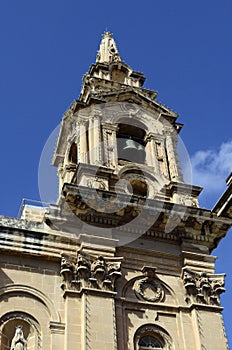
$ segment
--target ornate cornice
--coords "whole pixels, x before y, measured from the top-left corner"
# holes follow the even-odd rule
[[[68,203],[69,207],[81,221],[94,223],[98,226],[102,224],[115,227],[119,230],[126,231],[128,226],[122,224],[129,222],[135,217],[140,215],[141,211],[145,212],[146,222],[151,221],[151,228],[141,233],[151,237],[156,237],[160,239],[175,240],[186,240],[203,244],[207,246],[209,250],[214,249],[217,245],[221,238],[223,238],[230,227],[232,222],[229,218],[220,217],[205,209],[194,207],[189,207],[179,204],[174,204],[169,202],[165,202],[161,200],[154,200],[123,194],[120,198],[123,209],[115,212],[105,213],[102,211],[98,211],[92,208],[98,208],[99,198],[104,198],[104,200],[112,200],[117,194],[112,192],[81,187],[75,185],[65,184],[63,190],[65,195],[65,199]],[[176,224],[174,228],[170,231],[165,230],[167,223],[169,219],[175,220]],[[131,222],[130,227],[130,232],[138,233],[139,228]],[[88,205],[86,199],[92,203],[95,203],[91,209]],[[84,193],[85,201],[81,200]],[[154,216],[158,218],[154,221]],[[81,193],[78,192],[81,188]]]

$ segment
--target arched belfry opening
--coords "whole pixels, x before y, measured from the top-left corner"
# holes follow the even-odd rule
[[[144,164],[146,155],[145,148],[145,131],[141,127],[124,123],[118,124],[117,140],[118,154],[118,158],[119,164],[123,164],[125,162],[133,162],[135,163]]]
[[[78,159],[77,158],[77,145],[74,141],[71,145],[69,152],[68,159],[69,163],[76,164],[77,164]]]

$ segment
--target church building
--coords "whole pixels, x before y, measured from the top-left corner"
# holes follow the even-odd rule
[[[173,110],[157,101],[157,92],[142,87],[146,79],[143,74],[134,70],[123,61],[111,33],[104,32],[95,62],[84,76],[80,95],[63,115],[52,163],[56,167],[59,180],[59,194],[56,202],[46,206],[23,205],[20,218],[0,217],[0,350],[146,350],[150,349],[179,350],[229,350],[223,322],[220,295],[225,291],[224,274],[215,274],[215,257],[212,253],[232,225],[232,173],[227,180],[227,189],[212,210],[200,208],[198,198],[202,188],[185,182],[179,151],[181,144],[179,134],[184,124],[177,122],[178,116]]]

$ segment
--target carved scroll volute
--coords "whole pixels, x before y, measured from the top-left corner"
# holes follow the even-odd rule
[[[215,304],[220,305],[220,295],[226,291],[226,289],[224,287],[224,277],[223,279],[219,279],[215,278],[216,279],[213,279],[211,284],[213,293],[212,293],[211,297],[211,301]]]
[[[116,262],[112,263],[108,263],[107,267],[108,273],[108,280],[110,281],[113,288],[115,287],[115,283],[118,278],[121,277],[122,273],[121,272],[121,262]]]
[[[78,253],[77,258],[77,263],[75,267],[75,271],[77,283],[81,285],[82,286],[87,286],[87,283],[90,277],[90,265],[91,263],[87,256],[82,255],[84,254]]]
[[[74,264],[70,261],[68,256],[64,254],[62,254],[61,263],[61,268],[60,273],[63,278],[63,282],[61,286],[63,290],[64,289],[65,289],[70,285],[73,278],[74,270]]]
[[[102,284],[105,278],[106,274],[106,270],[105,261],[103,257],[101,256],[100,255],[97,259],[92,262],[91,267],[91,276],[89,277],[89,281],[93,287],[94,286],[96,288],[102,287]]]
[[[185,288],[186,288],[187,294],[191,295],[192,293],[193,295],[196,289],[196,282],[193,275],[189,272],[186,270],[185,272],[184,270],[183,280]]]

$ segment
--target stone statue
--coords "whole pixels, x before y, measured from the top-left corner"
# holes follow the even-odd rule
[[[22,330],[22,326],[20,325],[16,327],[15,335],[14,336],[11,343],[11,347],[10,350],[27,350],[27,344]]]

